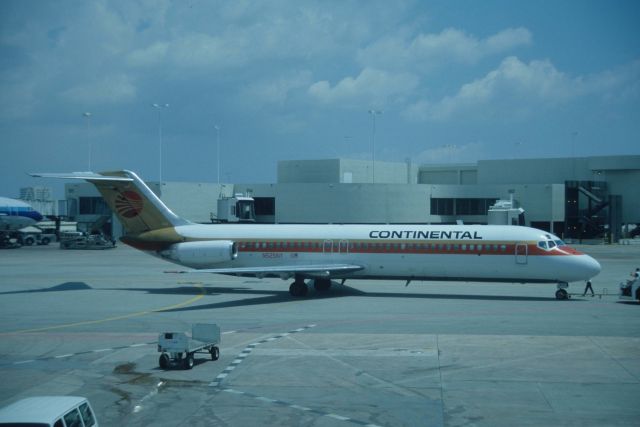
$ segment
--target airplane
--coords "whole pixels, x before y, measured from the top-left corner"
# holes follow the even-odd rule
[[[556,299],[568,299],[568,282],[587,280],[598,274],[602,268],[595,259],[566,245],[560,238],[545,231],[527,227],[494,225],[420,225],[348,224],[306,225],[294,224],[196,224],[179,217],[170,210],[134,172],[124,170],[115,172],[33,173],[33,177],[76,179],[86,180],[94,185],[124,226],[125,234],[121,239],[124,243],[167,261],[193,269],[186,272],[222,274],[240,276],[293,278],[289,291],[293,297],[306,296],[308,289],[305,280],[312,280],[317,291],[327,291],[334,280],[361,279],[406,280],[408,284],[415,280],[508,282],[513,283],[557,283]]]
[[[23,201],[0,196],[0,231],[15,231],[32,225],[42,220],[43,216],[31,206]]]

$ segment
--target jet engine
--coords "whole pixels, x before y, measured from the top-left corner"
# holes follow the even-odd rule
[[[219,240],[217,241],[208,241],[186,242],[173,244],[169,249],[162,252],[162,256],[182,265],[194,268],[203,268],[212,267],[216,264],[227,262],[236,259],[238,255],[237,244],[231,241]]]

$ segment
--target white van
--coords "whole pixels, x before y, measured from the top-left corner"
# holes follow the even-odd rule
[[[26,398],[0,409],[0,426],[5,427],[9,426],[32,427],[98,427],[98,423],[90,404],[86,398],[74,396],[43,396]]]

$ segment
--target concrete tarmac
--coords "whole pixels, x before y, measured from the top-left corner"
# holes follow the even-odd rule
[[[592,281],[596,292],[605,296],[581,297],[585,283],[571,284],[570,291],[577,294],[567,301],[555,301],[555,285],[424,282],[376,281],[348,281],[344,287],[336,283],[326,295],[312,291],[303,299],[289,297],[287,281],[207,275],[174,275],[162,273],[174,266],[124,246],[104,251],[63,251],[55,246],[0,250],[0,407],[27,396],[60,394],[88,396],[102,426],[190,426],[298,425],[303,426],[572,426],[638,426],[640,386],[640,305],[617,300],[618,283],[640,264],[640,246],[578,246],[601,262],[604,271]],[[217,323],[224,333],[218,362],[199,354],[192,370],[173,369],[164,371],[158,367],[157,336],[161,331],[187,331],[196,322]]]

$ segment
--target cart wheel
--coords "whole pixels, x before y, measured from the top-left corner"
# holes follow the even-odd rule
[[[216,360],[218,360],[220,355],[219,350],[219,348],[214,346],[210,349],[211,359],[215,361]]]
[[[194,365],[194,358],[192,354],[188,354],[184,360],[184,368],[188,370],[192,369]]]
[[[169,356],[165,353],[164,354],[163,352],[159,358],[159,365],[161,369],[165,370],[169,368],[170,364],[170,360]]]

